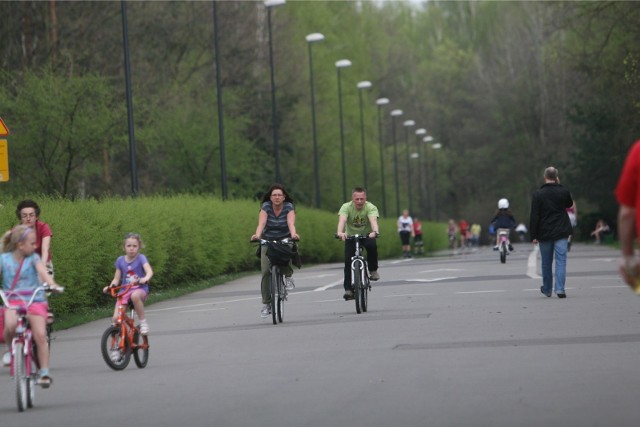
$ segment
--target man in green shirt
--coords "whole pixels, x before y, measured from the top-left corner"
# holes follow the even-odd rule
[[[367,253],[367,261],[371,280],[375,281],[379,280],[377,247],[375,238],[379,235],[379,229],[377,220],[379,215],[377,207],[371,203],[367,201],[366,189],[359,187],[355,187],[352,192],[352,201],[343,204],[339,211],[339,220],[337,228],[337,236],[345,242],[345,247],[344,286],[345,292],[344,296],[345,300],[353,299],[353,291],[351,288],[351,259],[355,254],[355,241],[351,240],[346,240],[346,237],[357,234],[369,236],[363,243]]]

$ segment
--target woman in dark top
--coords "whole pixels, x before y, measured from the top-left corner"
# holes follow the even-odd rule
[[[254,235],[250,236],[252,241],[262,238],[269,240],[277,240],[289,237],[296,240],[299,239],[295,226],[295,213],[293,201],[282,185],[278,184],[273,184],[264,196],[262,200],[262,205],[259,214],[257,227]],[[261,285],[263,306],[261,310],[261,315],[264,319],[270,315],[270,309],[271,295],[269,291],[269,285],[270,263],[266,253],[267,247],[261,245],[261,270],[262,274]],[[292,278],[293,270],[290,262],[289,264],[280,268],[284,274],[287,289],[293,289],[295,286]]]

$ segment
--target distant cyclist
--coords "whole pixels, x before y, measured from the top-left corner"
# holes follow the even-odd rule
[[[507,229],[510,231],[516,227],[516,221],[509,209],[509,202],[507,198],[503,198],[498,201],[498,208],[494,217],[491,221],[491,223],[497,231],[501,229]],[[496,232],[496,245],[494,246],[494,250],[499,250],[499,234],[500,233]],[[513,251],[513,246],[509,242],[509,251]]]

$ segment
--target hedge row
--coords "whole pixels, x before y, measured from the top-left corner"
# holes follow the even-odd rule
[[[66,286],[66,292],[52,300],[55,310],[61,314],[100,306],[104,301],[99,290],[113,278],[114,260],[123,253],[122,246],[123,237],[128,232],[140,233],[145,244],[144,252],[155,271],[151,289],[162,290],[195,281],[207,280],[225,273],[257,270],[259,266],[254,247],[248,240],[255,230],[260,205],[259,201],[241,200],[227,201],[203,196],[181,195],[171,197],[141,197],[133,199],[112,198],[108,199],[72,201],[44,196],[36,198],[41,208],[41,220],[49,223],[53,231],[52,252],[57,281]],[[335,262],[342,259],[343,247],[334,237],[338,214],[297,206],[297,230],[301,237],[300,247],[303,263]],[[396,231],[395,219],[380,219],[379,255],[381,259],[399,255],[402,249]],[[446,248],[446,233],[444,224],[424,223],[425,252]],[[15,208],[19,199],[4,199],[0,211],[0,226],[6,231],[16,224]]]

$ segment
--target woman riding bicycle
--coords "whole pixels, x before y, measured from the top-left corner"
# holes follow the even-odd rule
[[[496,234],[496,245],[494,246],[494,250],[499,250],[500,229],[506,229],[510,231],[516,227],[516,221],[509,209],[509,201],[505,198],[503,198],[498,201],[498,208],[494,217],[491,221],[491,223],[497,231]],[[513,250],[512,246],[509,241],[509,251]]]
[[[286,238],[299,239],[295,226],[295,212],[293,200],[281,184],[273,184],[263,197],[258,219],[258,224],[255,233],[251,237],[252,242],[261,238],[268,240],[278,240]],[[261,282],[262,302],[261,317],[265,318],[269,316],[270,312],[271,294],[269,289],[270,281],[270,271],[271,265],[267,256],[267,246],[262,245],[260,251],[262,277]],[[287,289],[294,289],[295,285],[292,278],[293,270],[290,261],[289,264],[280,267],[285,279]]]
[[[3,235],[3,252],[0,256],[1,265],[2,285],[4,292],[12,291],[28,297],[43,283],[47,283],[52,289],[60,288],[47,271],[44,263],[36,252],[36,233],[34,229],[24,225],[18,225]],[[46,335],[46,321],[48,313],[48,306],[46,295],[42,292],[34,297],[34,302],[28,309],[27,317],[33,334],[33,338],[38,348],[38,360],[40,368],[38,375],[38,382],[43,388],[47,388],[52,382],[49,372],[49,351]],[[11,309],[5,309],[5,318],[4,335],[5,341],[9,346],[15,334],[18,318],[16,311]],[[9,365],[12,357],[8,351],[3,357],[3,364]],[[12,305],[20,305],[23,300],[13,300]]]

